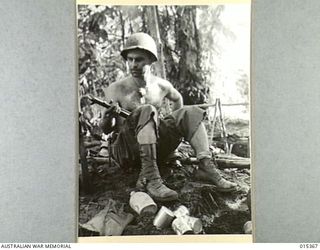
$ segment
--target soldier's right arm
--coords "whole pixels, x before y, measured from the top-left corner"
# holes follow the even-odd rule
[[[116,84],[112,84],[105,88],[104,91],[105,96],[104,100],[110,103],[111,101],[111,107],[107,109],[103,109],[101,119],[99,125],[99,126],[105,134],[109,134],[110,132],[114,131],[116,127],[116,124],[119,108],[118,104],[117,106],[118,100],[118,98],[116,92]]]

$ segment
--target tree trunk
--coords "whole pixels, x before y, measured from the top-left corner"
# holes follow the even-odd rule
[[[159,28],[157,11],[156,6],[147,6],[146,9],[147,19],[147,23],[148,29],[151,35],[155,41],[157,45],[158,57],[158,61],[154,63],[155,74],[160,77],[165,78],[166,78],[163,54],[162,43],[160,36]]]

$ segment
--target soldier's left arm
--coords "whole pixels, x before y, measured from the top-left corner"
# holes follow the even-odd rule
[[[169,100],[173,102],[173,103],[172,107],[173,111],[178,109],[182,107],[183,107],[183,99],[181,95],[178,91],[179,90],[175,89],[171,83],[167,81],[165,85],[166,85],[166,89],[167,93],[165,97],[169,99]]]

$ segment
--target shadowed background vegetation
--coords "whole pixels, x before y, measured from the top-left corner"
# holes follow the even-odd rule
[[[126,40],[133,32],[147,32],[158,42],[160,62],[154,64],[154,73],[167,79],[180,91],[183,96],[185,104],[207,103],[210,98],[210,91],[215,84],[216,60],[220,54],[220,47],[217,37],[222,36],[233,41],[236,37],[232,31],[224,26],[220,19],[220,15],[225,9],[225,5],[203,6],[109,6],[79,5],[78,10],[79,67],[80,95],[88,93],[103,97],[101,87],[120,79],[127,74],[126,65],[120,54]],[[248,76],[240,71],[238,81],[239,91],[248,97]]]

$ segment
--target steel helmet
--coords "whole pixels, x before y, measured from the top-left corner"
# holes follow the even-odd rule
[[[126,61],[127,59],[127,53],[131,50],[136,49],[140,49],[144,50],[148,52],[152,55],[153,59],[153,61],[157,61],[158,60],[157,53],[157,47],[155,42],[153,38],[149,35],[145,33],[139,32],[141,33],[136,33],[130,36],[127,40],[123,50],[121,51],[121,55]]]

